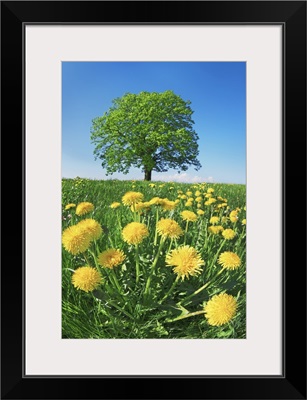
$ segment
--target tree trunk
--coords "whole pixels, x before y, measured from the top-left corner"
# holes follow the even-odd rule
[[[152,170],[145,170],[145,174],[144,179],[146,181],[151,181]]]

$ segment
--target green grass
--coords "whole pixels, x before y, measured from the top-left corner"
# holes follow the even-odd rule
[[[208,184],[204,185],[154,182],[155,187],[150,187],[149,182],[109,180],[103,181],[77,178],[62,180],[62,226],[63,230],[85,218],[92,218],[99,222],[103,228],[104,233],[85,254],[72,255],[63,248],[62,255],[62,338],[165,338],[246,338],[246,282],[245,269],[246,247],[246,227],[241,222],[245,218],[246,190],[245,185]],[[154,245],[156,218],[156,207],[137,216],[149,228],[149,236],[139,245],[140,267],[139,281],[136,285],[136,247],[124,242],[121,233],[122,228],[133,220],[135,216],[129,207],[122,205],[116,209],[109,208],[112,202],[121,201],[123,195],[130,190],[143,193],[145,202],[155,197],[177,200],[179,190],[185,193],[190,189],[195,199],[195,191],[200,190],[204,195],[209,187],[215,190],[213,196],[227,199],[228,206],[215,210],[218,201],[210,206],[201,205],[204,215],[198,217],[197,221],[189,224],[185,240],[187,245],[193,246],[199,253],[205,264],[200,274],[178,282],[168,297],[162,300],[170,289],[176,277],[171,267],[165,265],[165,257],[169,249],[183,244],[184,237],[172,242],[168,238],[158,252],[159,241]],[[105,281],[100,288],[92,292],[85,292],[74,287],[71,280],[73,271],[84,265],[95,267],[97,255],[108,248],[122,249],[126,256],[125,262],[113,269],[120,287],[119,291],[115,284],[109,269],[98,267]],[[209,299],[223,291],[237,299],[237,310],[235,316],[226,324],[219,326],[211,326],[203,314],[198,314]],[[213,235],[208,232],[209,221],[212,215],[228,217],[231,210],[240,207],[238,222],[224,221],[223,228],[231,228],[237,233],[234,239],[225,241],[221,234]],[[219,254],[225,251],[235,252],[241,258],[241,266],[235,270],[225,270],[218,276],[221,267],[217,262]],[[184,231],[186,225],[179,214],[183,210],[188,209],[196,213],[198,209],[195,200],[191,208],[185,206],[186,200],[181,199],[174,211],[163,211],[158,207],[159,218],[171,218],[177,221]],[[95,207],[94,211],[82,217],[75,215],[74,208],[65,211],[65,205],[72,203],[78,204],[85,201],[93,203]],[[158,254],[158,261],[150,283],[150,291],[146,295],[145,288],[155,256]],[[208,286],[195,296],[190,295],[209,282]]]

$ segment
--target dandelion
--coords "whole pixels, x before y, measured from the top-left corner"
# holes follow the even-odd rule
[[[216,234],[214,235],[218,234],[224,230],[224,228],[222,226],[218,225],[214,226],[209,226],[208,229],[209,233]]]
[[[121,204],[118,202],[113,202],[110,206],[110,208],[115,209],[119,207],[120,207]]]
[[[187,210],[185,210],[181,212],[181,216],[183,220],[191,222],[195,222],[197,220],[197,216],[194,212]]]
[[[79,268],[75,270],[72,276],[72,283],[75,288],[80,289],[86,292],[89,292],[95,290],[102,282],[102,278],[98,271],[96,269],[89,266],[85,266]]]
[[[194,194],[190,191],[187,191],[186,194],[189,198],[190,197]]]
[[[216,202],[216,199],[214,198],[209,198],[204,204],[208,206],[209,206]]]
[[[189,201],[188,200],[185,204],[185,207],[192,207],[193,205],[193,203]]]
[[[202,197],[199,196],[195,198],[196,203],[197,202],[201,202],[202,201]]]
[[[187,196],[183,194],[182,193],[181,198],[182,200],[186,200],[187,198]]]
[[[202,269],[201,267],[205,264],[200,255],[195,248],[185,245],[173,250],[167,254],[166,259],[166,264],[169,266],[174,266],[173,270],[176,275],[183,280],[186,276],[188,279],[190,275],[193,276],[200,274]]]
[[[130,206],[134,204],[142,201],[144,196],[143,195],[142,193],[133,191],[128,191],[127,194],[126,192],[122,198],[122,203],[127,206]]]
[[[214,296],[204,305],[205,316],[210,326],[220,326],[228,322],[235,316],[237,308],[237,303],[236,299],[231,295],[226,294],[228,293],[223,293]]]
[[[158,197],[155,197],[153,198],[149,201],[150,206],[151,205],[160,205],[162,204],[164,200]]]
[[[246,219],[243,219],[242,221],[242,225],[246,225]]]
[[[68,210],[77,206],[75,205],[77,204],[71,203],[69,205],[68,203],[65,207],[65,210]]]
[[[238,211],[236,210],[234,210],[230,212],[229,217],[230,221],[235,223],[236,221],[237,223],[238,217]]]
[[[85,252],[89,247],[91,242],[91,238],[85,230],[80,228],[78,225],[74,225],[65,229],[62,234],[62,243],[64,248],[69,252],[74,255]]]
[[[236,232],[231,229],[225,229],[222,233],[222,235],[225,239],[230,240],[234,238],[236,236]]]
[[[177,239],[182,235],[183,235],[183,232],[181,228],[178,223],[174,220],[170,219],[166,219],[162,218],[157,224],[157,231],[159,235],[166,238]]]
[[[215,216],[214,216],[210,218],[209,222],[213,225],[217,224],[219,221],[219,217]]]
[[[114,249],[108,249],[99,254],[98,259],[99,264],[103,266],[104,267],[112,269],[120,264],[125,260],[125,256],[122,250]]]
[[[202,210],[200,208],[197,212],[198,215],[203,215],[206,213]]]
[[[212,194],[210,193],[214,193],[214,189],[212,188],[208,188],[207,193]]]
[[[123,228],[122,232],[123,240],[129,244],[131,244],[136,245],[142,242],[149,234],[147,227],[145,224],[137,222],[131,222]]]
[[[218,263],[224,268],[230,270],[234,270],[241,266],[241,260],[239,256],[235,253],[227,251],[221,254],[218,259]]]
[[[166,198],[165,198],[161,204],[162,209],[166,211],[169,210],[173,210],[176,206],[176,205],[175,201],[172,201]]]
[[[82,202],[78,204],[76,208],[76,215],[81,216],[93,211],[94,209],[94,205],[92,203],[88,202]]]
[[[81,230],[85,232],[89,237],[91,241],[94,240],[96,240],[102,235],[103,231],[101,226],[96,220],[92,219],[85,219],[81,221],[76,225],[80,230]]]
[[[150,183],[149,185],[152,189],[153,187],[154,189],[155,185],[154,183]]]
[[[195,195],[196,197],[201,196],[201,193],[198,189],[195,193]]]

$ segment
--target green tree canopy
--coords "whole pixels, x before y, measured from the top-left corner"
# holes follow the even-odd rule
[[[152,171],[165,172],[170,168],[185,172],[191,164],[197,170],[202,166],[197,159],[198,153],[198,135],[193,129],[194,122],[191,117],[193,112],[190,106],[191,101],[185,101],[171,90],[161,93],[144,91],[137,94],[126,93],[123,97],[112,100],[113,105],[100,117],[95,118],[92,122],[91,139],[95,147],[94,151],[95,159],[100,158],[102,167],[110,174],[117,172],[128,173],[131,167],[141,168],[145,175],[144,180],[151,180]]]

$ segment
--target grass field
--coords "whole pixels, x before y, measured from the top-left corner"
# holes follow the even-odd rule
[[[189,338],[246,338],[246,185],[204,183],[200,184],[108,180],[104,181],[76,178],[62,180],[62,338],[130,338],[134,339],[149,338]]]

